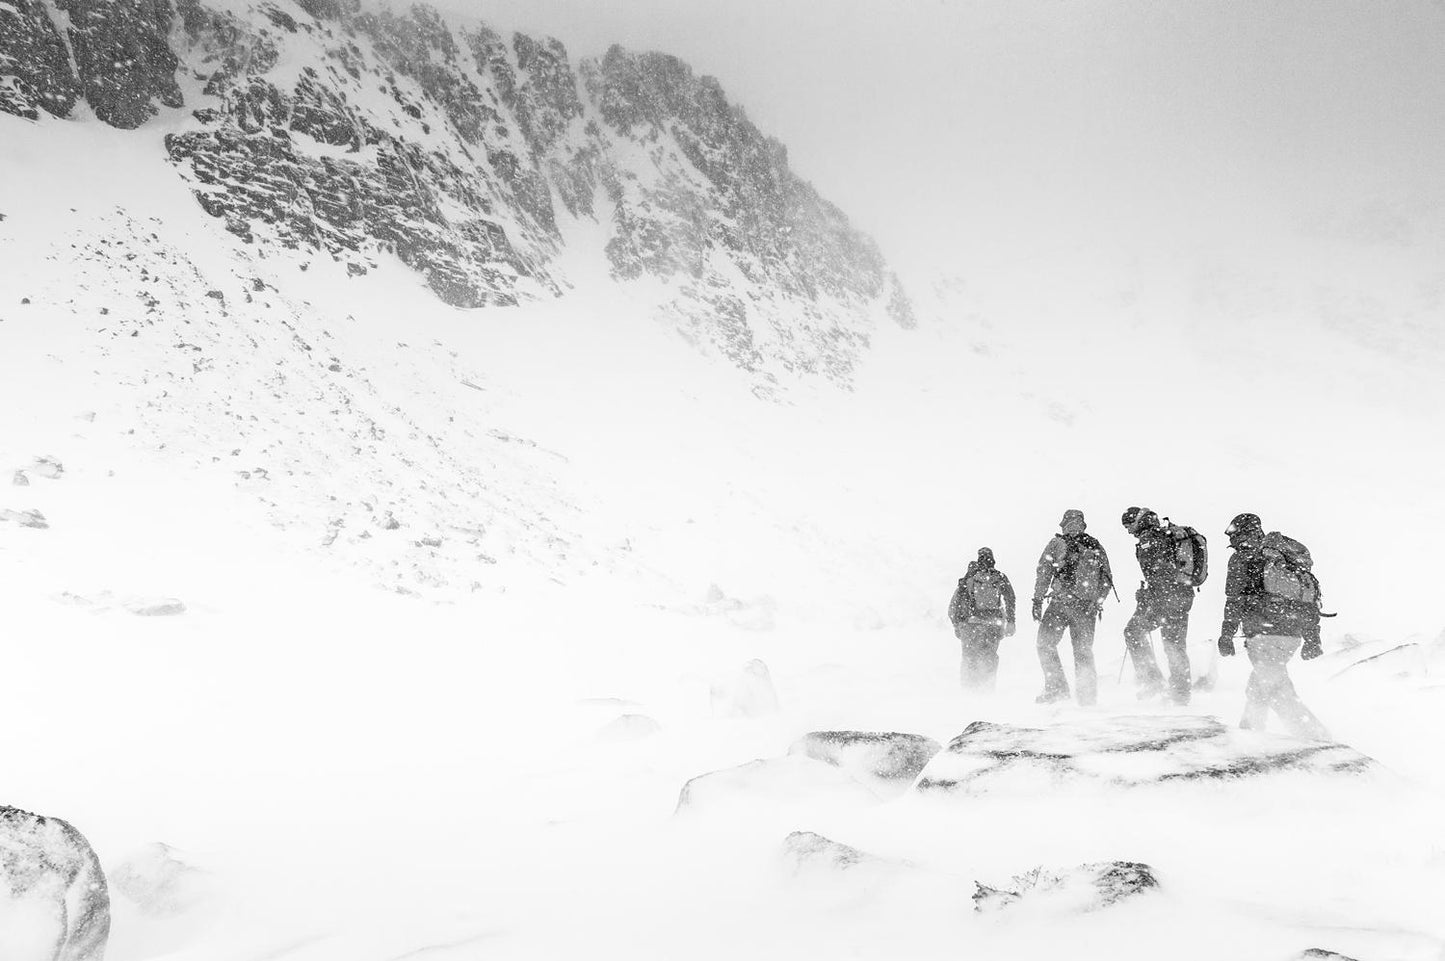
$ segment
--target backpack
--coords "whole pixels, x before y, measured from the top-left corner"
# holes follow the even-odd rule
[[[1064,564],[1058,570],[1058,578],[1065,586],[1069,594],[1086,601],[1101,601],[1108,593],[1112,586],[1107,570],[1107,563],[1102,547],[1091,537],[1066,537],[1068,548]]]
[[[1176,564],[1190,586],[1198,588],[1206,581],[1208,574],[1208,555],[1206,538],[1195,529],[1186,525],[1176,525],[1169,522],[1168,531],[1174,542],[1174,557]]]
[[[989,616],[1003,614],[1003,597],[996,577],[990,572],[979,571],[969,574],[965,579],[965,605],[970,614]]]
[[[1267,595],[1318,608],[1322,600],[1319,583],[1312,571],[1312,558],[1307,546],[1277,531],[1266,535],[1261,550],[1264,560],[1262,575],[1263,592]]]

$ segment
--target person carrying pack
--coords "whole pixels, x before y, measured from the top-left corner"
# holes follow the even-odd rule
[[[1050,703],[1069,698],[1069,688],[1057,649],[1067,628],[1070,635],[1075,669],[1075,684],[1078,703],[1085,706],[1094,704],[1097,696],[1097,678],[1093,649],[1096,622],[1100,615],[1103,599],[1114,587],[1107,553],[1096,539],[1085,533],[1086,523],[1082,511],[1068,509],[1061,520],[1061,532],[1050,540],[1039,559],[1032,601],[1032,616],[1038,623],[1037,650],[1044,676],[1044,688],[1035,703]]]
[[[1320,639],[1321,593],[1309,551],[1303,544],[1278,532],[1265,533],[1259,516],[1251,513],[1237,514],[1226,531],[1234,551],[1229,563],[1226,584],[1226,603],[1218,643],[1219,654],[1226,657],[1235,655],[1234,634],[1242,626],[1252,670],[1246,689],[1246,700],[1241,728],[1263,730],[1270,710],[1276,712],[1292,735],[1317,740],[1330,740],[1322,723],[1300,700],[1287,671],[1287,663],[1297,649],[1306,661],[1323,653]]]
[[[1120,518],[1125,529],[1136,538],[1136,556],[1144,579],[1136,593],[1136,610],[1124,628],[1125,647],[1133,660],[1139,699],[1151,698],[1163,691],[1163,678],[1155,658],[1149,635],[1155,630],[1160,630],[1169,670],[1169,698],[1174,704],[1188,705],[1193,684],[1186,644],[1188,620],[1196,592],[1207,577],[1207,544],[1204,537],[1192,528],[1173,524],[1147,508],[1129,507]]]
[[[1008,578],[996,568],[994,555],[990,548],[983,546],[960,580],[949,606],[949,618],[962,645],[961,683],[968,690],[993,691],[998,665],[998,650],[1001,640],[1015,634],[1015,593]]]

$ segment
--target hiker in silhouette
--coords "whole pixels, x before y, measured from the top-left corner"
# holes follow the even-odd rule
[[[1100,615],[1103,599],[1114,586],[1106,551],[1096,539],[1085,533],[1086,523],[1081,510],[1067,510],[1061,521],[1061,532],[1050,540],[1039,559],[1032,601],[1032,616],[1038,623],[1037,650],[1044,676],[1044,690],[1036,699],[1036,703],[1049,703],[1069,698],[1069,688],[1057,649],[1066,628],[1069,632],[1073,651],[1077,703],[1087,706],[1096,703],[1097,680],[1093,649],[1096,622]]]
[[[1190,664],[1186,646],[1188,620],[1196,592],[1207,576],[1207,552],[1204,538],[1191,528],[1169,523],[1147,508],[1129,507],[1120,518],[1125,530],[1136,538],[1136,556],[1144,579],[1135,594],[1136,608],[1124,630],[1125,647],[1132,658],[1141,701],[1162,693],[1164,681],[1152,648],[1151,633],[1159,629],[1169,669],[1169,698],[1175,704],[1188,705],[1192,686]]]
[[[1008,578],[996,568],[994,554],[990,548],[984,547],[977,552],[977,559],[969,564],[965,576],[961,578],[950,602],[948,612],[955,634],[962,644],[961,682],[965,689],[990,692],[994,689],[999,661],[998,650],[1001,640],[1015,634],[1015,593]]]
[[[1287,670],[1288,661],[1298,649],[1305,660],[1321,655],[1319,583],[1312,571],[1312,558],[1304,545],[1278,532],[1265,533],[1258,515],[1243,512],[1235,517],[1226,531],[1234,551],[1229,562],[1226,586],[1226,603],[1218,643],[1219,653],[1227,658],[1235,653],[1233,638],[1237,629],[1243,628],[1245,648],[1253,667],[1246,689],[1246,700],[1241,728],[1264,730],[1268,713],[1273,709],[1293,736],[1328,741],[1328,731],[1299,698]]]

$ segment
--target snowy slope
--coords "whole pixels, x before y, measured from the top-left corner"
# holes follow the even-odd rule
[[[165,161],[169,113],[128,134],[85,116],[1,122],[0,255],[0,510],[42,512],[45,530],[0,521],[0,579],[8,673],[6,802],[72,820],[93,843],[112,879],[114,959],[354,959],[740,956],[1290,958],[1313,946],[1360,958],[1440,958],[1445,692],[1431,535],[1443,526],[1436,459],[1440,348],[1429,296],[1388,256],[1366,264],[1349,238],[1323,238],[1315,250],[1334,287],[1262,266],[1171,258],[1117,265],[1074,251],[1013,272],[916,279],[918,331],[880,327],[849,391],[799,385],[780,404],[755,397],[756,382],[653,319],[675,291],[655,278],[618,286],[607,263],[578,253],[606,246],[606,225],[562,218],[556,268],[577,287],[572,296],[478,313],[446,307],[402,261],[383,255],[360,277],[319,251],[243,244],[204,211]],[[1250,780],[988,792],[965,800],[879,792],[787,750],[809,730],[902,731],[947,744],[975,719],[1060,728],[1167,710],[1135,702],[1118,641],[1126,611],[1110,604],[1100,630],[1101,709],[1034,708],[1038,677],[1027,622],[1005,646],[998,696],[965,701],[943,608],[965,562],[986,542],[1025,595],[1033,561],[1066,506],[1084,508],[1128,586],[1134,563],[1116,516],[1137,502],[1203,529],[1224,565],[1223,524],[1244,509],[1310,543],[1332,608],[1325,658],[1293,667],[1303,693],[1338,739],[1379,762],[1361,775],[1287,771]],[[1112,859],[1150,863],[1161,889],[1093,913],[1045,898],[990,915],[973,912],[973,885]],[[1209,653],[1222,601],[1217,573],[1194,609],[1195,672],[1219,675],[1190,713],[1235,721],[1248,665]],[[860,873],[793,864],[783,839],[810,830],[879,859]],[[684,783],[761,759],[713,802],[675,815]],[[157,867],[159,841],[185,869]],[[184,614],[136,616],[178,600]],[[743,666],[763,661],[771,693]]]

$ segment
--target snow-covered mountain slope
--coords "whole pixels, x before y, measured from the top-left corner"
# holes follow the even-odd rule
[[[558,40],[500,35],[484,24],[452,22],[422,4],[395,12],[346,2],[165,3],[17,0],[0,8],[0,110],[31,120],[88,110],[105,123],[151,140],[163,136],[169,163],[203,206],[246,246],[318,250],[360,276],[393,257],[417,271],[448,304],[471,308],[560,295],[577,281],[562,262],[576,221],[602,225],[574,255],[605,263],[617,279],[656,278],[669,282],[660,314],[685,336],[732,359],[764,387],[792,374],[818,374],[846,383],[879,322],[910,324],[908,301],[871,241],[789,168],[784,146],[762,134],[711,77],[699,77],[673,56],[612,48],[602,58],[573,64]]]
[[[1434,413],[1442,407],[1434,254],[1427,246],[1403,254],[1332,234],[1307,248],[1317,272],[1307,278],[1249,251],[1218,264],[1163,252],[1109,263],[1090,249],[1013,265],[960,265],[961,279],[911,278],[917,329],[880,323],[866,352],[849,349],[852,391],[799,378],[777,404],[735,354],[699,351],[676,333],[686,286],[761,292],[802,357],[816,317],[769,261],[765,268],[713,246],[701,279],[617,282],[634,253],[618,237],[654,238],[668,255],[747,218],[753,184],[717,140],[637,132],[695,104],[671,103],[679,68],[595,64],[620,99],[593,99],[586,68],[571,88],[623,178],[621,199],[593,193],[595,220],[561,200],[580,118],[533,154],[525,112],[459,40],[454,74],[429,14],[339,18],[341,8],[183,4],[168,36],[184,109],[152,71],[92,85],[65,118],[0,115],[0,643],[6,652],[6,804],[67,819],[85,833],[110,881],[112,961],[790,957],[1439,958],[1445,698],[1434,533],[1444,528]],[[1128,605],[1108,603],[1096,645],[1101,672],[1100,708],[1040,707],[1031,624],[1004,643],[998,695],[966,699],[943,610],[966,561],[984,543],[1026,598],[1031,569],[1067,507],[1083,508],[1119,572],[1126,603],[1136,567],[1116,518],[1139,502],[1199,528],[1211,539],[1216,574],[1199,595],[1191,631],[1195,675],[1215,682],[1186,712],[1136,701],[1119,637]],[[236,168],[205,186],[203,156],[236,165],[268,143],[278,168],[360,181],[392,162],[378,144],[317,146],[323,88],[344,93],[366,130],[404,122],[422,160],[450,160],[490,199],[531,279],[504,263],[513,283],[484,311],[438,297],[400,248],[384,249],[368,230],[395,219],[443,251],[430,207],[341,218],[310,194],[283,218],[246,205],[265,194]],[[1223,532],[1230,515],[1249,509],[1310,545],[1331,608],[1325,658],[1291,666],[1302,695],[1346,748],[1225,730],[1237,721],[1248,671],[1244,658],[1217,659]],[[919,792],[796,747],[839,740],[811,732],[898,732],[911,744],[951,745],[976,719],[998,725],[997,754],[1035,753],[964,791]],[[459,77],[495,93],[517,156],[541,171],[556,222],[554,235],[491,162],[463,165],[444,94]],[[5,90],[33,99],[80,95],[84,56],[27,33],[42,52],[69,64]],[[313,88],[299,67],[335,42],[370,72],[388,64],[384,97],[318,68]],[[1087,866],[1146,863],[1158,887],[1101,903]],[[49,23],[80,29],[100,12],[162,6],[56,4]],[[535,84],[545,52],[512,40],[500,56]],[[226,64],[265,30],[277,59]],[[710,169],[701,209],[668,186]],[[551,283],[570,292],[506,305],[500,296]],[[1179,729],[1210,734],[1177,756],[1166,747]],[[1009,903],[993,914],[975,910],[976,884]],[[0,23],[42,8],[0,0]],[[1111,775],[1055,784],[1069,767]]]

